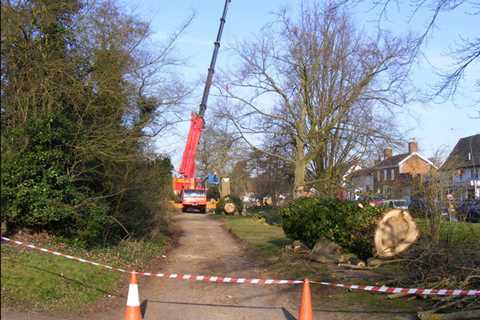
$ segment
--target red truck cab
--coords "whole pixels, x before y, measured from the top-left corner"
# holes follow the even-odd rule
[[[189,209],[193,210],[197,210],[203,213],[207,213],[207,196],[205,190],[197,189],[187,189],[182,191],[182,211],[185,212],[189,210]]]

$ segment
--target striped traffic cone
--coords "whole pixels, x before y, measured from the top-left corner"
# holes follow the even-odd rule
[[[302,294],[300,307],[298,320],[313,320],[313,315],[311,297],[311,293],[310,289],[309,280],[305,278],[304,283],[303,290]]]
[[[141,312],[139,296],[138,288],[138,284],[135,273],[133,271],[131,274],[131,278],[129,286],[128,295],[124,320],[142,320]]]

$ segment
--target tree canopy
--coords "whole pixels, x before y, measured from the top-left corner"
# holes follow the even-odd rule
[[[168,158],[151,152],[150,139],[174,122],[171,116],[175,112],[188,92],[175,72],[178,61],[171,55],[176,40],[190,20],[155,50],[155,55],[146,44],[151,34],[148,24],[125,12],[113,2],[65,1],[34,0],[30,1],[2,1],[1,50],[2,221],[6,221],[10,229],[26,227],[45,230],[76,239],[85,244],[96,244],[147,233],[162,219],[161,200],[169,194],[171,165]]]

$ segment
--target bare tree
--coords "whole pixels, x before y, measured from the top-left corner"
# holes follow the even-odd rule
[[[308,185],[324,186],[327,179],[332,184],[324,189],[330,195],[353,159],[360,157],[368,148],[378,142],[398,138],[392,119],[395,107],[401,107],[407,98],[407,75],[413,44],[407,39],[397,38],[380,31],[373,39],[355,30],[346,12],[333,2],[321,7],[315,1],[312,5],[302,4],[299,18],[293,21],[284,10],[278,16],[278,22],[272,27],[266,27],[254,41],[240,43],[235,49],[242,63],[238,69],[223,75],[219,91],[237,104],[222,112],[234,125],[238,132],[250,146],[258,149],[258,135],[269,140],[276,136],[289,152],[269,154],[291,163],[294,168],[294,190],[301,191]]]
[[[410,0],[406,2],[402,2],[408,4],[405,14],[413,23],[415,16],[425,13],[429,18],[416,40],[416,53],[419,53],[427,40],[433,33],[438,21],[441,16],[455,11],[462,11],[465,15],[480,16],[480,2],[475,0]],[[464,76],[466,71],[479,61],[480,55],[480,37],[476,37],[472,39],[461,38],[454,48],[447,51],[454,61],[450,67],[450,71],[441,71],[439,80],[433,87],[433,91],[429,98],[440,97],[446,99],[454,96]],[[401,6],[399,0],[375,0],[374,5],[379,10],[379,23],[385,20],[389,11],[401,11]],[[480,91],[480,78],[476,78],[475,85]],[[349,3],[360,2],[356,0],[354,1],[345,1],[341,4]]]
[[[199,145],[197,161],[200,174],[205,175],[210,172],[215,172],[220,176],[229,176],[237,162],[240,161],[245,160],[248,154],[244,143],[240,138],[232,133],[216,119],[213,118],[206,121],[207,125],[202,134],[201,140]]]

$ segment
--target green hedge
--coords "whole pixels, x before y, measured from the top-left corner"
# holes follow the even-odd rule
[[[296,240],[300,240],[311,248],[319,238],[324,238],[337,243],[345,249],[359,256],[360,258],[365,259],[372,256],[373,234],[375,227],[377,218],[382,214],[384,208],[379,208],[364,204],[361,207],[358,202],[350,201],[341,201],[334,199],[308,198],[300,198],[291,203],[286,207],[281,210],[284,231],[289,238]]]

